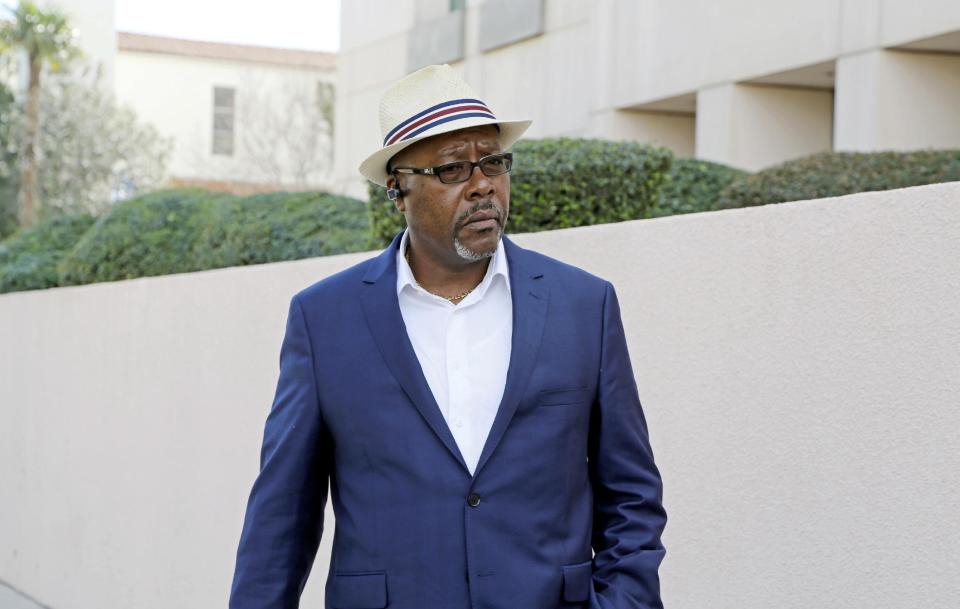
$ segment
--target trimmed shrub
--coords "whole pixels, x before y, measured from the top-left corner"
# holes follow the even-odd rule
[[[911,152],[848,153],[839,152],[821,153],[781,164],[735,181],[722,192],[714,209],[723,209],[836,196],[860,192],[884,190],[960,180],[960,150],[924,150]]]
[[[0,292],[9,292],[56,287],[59,283],[58,265],[62,260],[94,223],[94,217],[86,213],[55,217],[19,231],[0,244]]]
[[[166,190],[118,204],[87,233],[61,265],[61,280],[64,285],[109,281],[294,259],[360,250],[367,246],[368,220],[364,203],[358,200],[318,193],[271,193],[244,198],[198,190]]]
[[[215,204],[234,197],[227,195],[217,195],[199,190],[169,190],[153,193],[118,204],[91,228],[61,265],[61,285],[72,285],[201,270],[205,268],[196,254],[196,244],[213,219]]]
[[[748,172],[721,164],[690,158],[674,159],[661,189],[658,202],[650,211],[649,217],[658,217],[707,211],[712,210],[716,204],[722,191],[735,180],[747,176]]]
[[[225,202],[218,208],[214,222],[198,243],[197,254],[201,259],[204,268],[246,265],[361,251],[367,248],[369,240],[369,220],[365,203],[356,199],[314,192],[288,193],[281,192],[257,195]]]
[[[12,179],[0,175],[0,241],[13,234],[18,228],[19,224],[17,216],[18,207],[17,202],[18,187]]]
[[[668,149],[631,142],[618,142],[590,139],[551,138],[518,142],[513,148],[515,162],[511,177],[511,200],[508,227],[510,232],[531,232],[644,218],[656,204],[659,191],[673,157]],[[404,227],[404,218],[386,198],[385,189],[371,184],[369,191],[373,248],[384,245]]]

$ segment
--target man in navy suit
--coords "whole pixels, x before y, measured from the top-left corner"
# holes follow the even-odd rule
[[[296,608],[320,541],[329,484],[336,522],[325,600],[329,609],[553,609],[576,606],[594,609],[661,608],[658,568],[664,556],[662,489],[632,371],[615,291],[610,283],[571,266],[519,247],[502,234],[508,219],[512,155],[506,151],[530,122],[499,120],[449,66],[431,66],[406,77],[386,93],[381,103],[382,146],[359,167],[365,177],[384,186],[409,226],[379,255],[306,288],[291,299],[275,400],[266,421],[259,474],[252,488],[240,541],[230,603],[232,609]]]

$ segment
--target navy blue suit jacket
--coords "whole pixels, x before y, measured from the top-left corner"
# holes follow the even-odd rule
[[[665,552],[660,536],[666,522],[660,476],[654,461],[629,357],[616,296],[611,284],[574,267],[517,246],[504,236],[513,303],[512,349],[504,395],[473,477],[469,472],[431,392],[406,333],[397,299],[395,258],[399,235],[382,254],[312,285],[292,298],[280,359],[280,374],[274,402],[265,424],[260,471],[251,492],[241,536],[229,606],[233,609],[296,609],[320,542],[328,483],[336,519],[331,562],[326,585],[326,607],[333,609],[548,609],[576,606],[598,609],[661,608],[658,569]]]

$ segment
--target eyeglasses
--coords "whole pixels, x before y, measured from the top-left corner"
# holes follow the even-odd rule
[[[479,167],[484,175],[491,177],[509,173],[512,167],[513,158],[511,153],[503,153],[484,156],[475,162],[469,161],[457,161],[429,168],[393,168],[391,173],[399,173],[429,175],[434,175],[443,183],[448,184],[469,181],[475,167]]]

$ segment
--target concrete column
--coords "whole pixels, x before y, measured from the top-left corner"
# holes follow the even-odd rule
[[[833,91],[819,89],[762,85],[724,84],[699,90],[697,96],[696,135],[696,157],[754,171],[791,159],[831,149]]]
[[[910,51],[874,50],[839,58],[837,63],[834,149],[847,151],[906,150],[929,148],[960,148],[960,54],[930,53]]]
[[[696,118],[691,114],[626,110],[607,110],[592,116],[588,136],[620,141],[625,140],[656,144],[670,148],[677,157],[689,157],[694,155],[695,131]]]

